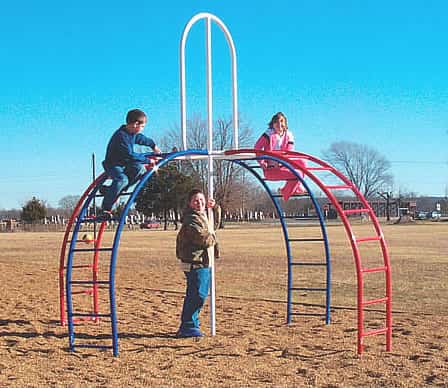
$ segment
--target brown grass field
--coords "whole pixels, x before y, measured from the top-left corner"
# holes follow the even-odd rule
[[[365,352],[360,358],[356,353],[356,282],[355,269],[347,238],[341,226],[329,226],[333,269],[332,324],[327,326],[320,317],[295,317],[291,325],[286,325],[286,262],[281,232],[278,227],[256,226],[229,226],[218,233],[223,254],[216,267],[217,290],[216,313],[218,335],[197,340],[175,338],[183,298],[184,280],[174,257],[175,231],[136,231],[123,233],[120,249],[116,280],[121,356],[114,358],[110,350],[81,349],[72,354],[68,349],[67,328],[59,325],[58,264],[63,233],[20,233],[0,234],[0,387],[84,387],[88,386],[237,387],[395,387],[448,386],[448,222],[383,226],[391,257],[393,280],[393,340],[391,352],[386,352],[384,335],[365,338]],[[109,344],[110,324],[105,318],[98,324],[86,322],[75,326],[79,341],[100,340]],[[322,312],[323,296],[303,292],[295,297],[294,309]],[[384,275],[372,274],[366,287],[369,296],[380,297],[384,294]],[[381,326],[384,319],[383,307],[379,305],[366,313],[369,328]],[[303,246],[300,255],[311,259],[323,256],[320,245]],[[323,283],[322,269],[300,274],[306,277],[307,285]],[[315,236],[320,232],[316,226],[292,228],[300,236]],[[362,256],[374,263],[378,258],[377,250],[367,244]],[[203,331],[209,333],[209,305],[201,314]],[[76,295],[76,307],[89,309],[89,297]],[[108,312],[107,290],[101,290],[101,312]],[[358,225],[356,234],[369,235],[368,226]],[[107,270],[108,259],[105,255],[101,269],[102,277]]]

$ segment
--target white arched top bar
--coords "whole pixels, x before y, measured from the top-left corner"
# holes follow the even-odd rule
[[[208,151],[213,152],[213,137],[212,92],[211,40],[211,21],[214,21],[221,29],[224,33],[230,49],[231,57],[232,83],[233,119],[233,140],[232,149],[239,149],[238,138],[238,109],[237,86],[237,66],[235,45],[229,31],[223,22],[219,18],[212,14],[208,13],[199,13],[191,18],[184,28],[180,44],[180,79],[181,109],[181,120],[182,142],[183,150],[187,150],[186,121],[186,90],[185,67],[185,48],[188,34],[193,25],[199,20],[206,19],[206,52],[207,74],[207,110],[208,116],[207,120],[208,128]]]

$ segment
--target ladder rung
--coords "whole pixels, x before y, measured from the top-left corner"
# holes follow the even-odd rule
[[[326,188],[331,190],[348,189],[352,189],[352,186],[346,185],[328,185],[330,186],[326,186]]]
[[[290,290],[295,291],[327,291],[327,289],[325,288],[316,288],[298,287],[291,287]]]
[[[368,331],[363,333],[362,335],[363,337],[372,336],[374,335],[386,333],[388,330],[387,326],[386,328],[379,329],[375,330]]]
[[[109,317],[112,315],[110,314],[106,314],[84,313],[72,313],[71,316],[74,317],[89,317],[93,318],[102,317]]]
[[[113,248],[79,248],[77,249],[73,249],[73,252],[87,252],[104,251],[112,251]]]
[[[375,304],[379,303],[383,303],[388,301],[388,297],[383,297],[385,298],[381,298],[372,300],[367,300],[362,302],[362,304],[363,306]]]
[[[287,241],[292,242],[315,242],[324,241],[324,239],[320,238],[306,238],[300,239],[302,238],[298,238],[296,239],[290,239]]]
[[[87,289],[89,290],[73,291],[72,290],[72,295],[77,294],[92,294],[93,292],[93,290],[91,289]]]
[[[85,344],[77,344],[73,346],[75,347],[73,348],[89,348],[106,349],[111,349],[114,347],[110,345],[103,345]]]
[[[363,213],[371,211],[369,210],[371,209],[363,208],[360,208],[356,209],[347,209],[342,211],[346,214],[348,214]]]
[[[86,281],[74,280],[76,281],[71,281],[70,284],[78,285],[89,284],[108,284],[111,282],[107,281]]]
[[[73,269],[88,268],[93,268],[93,266],[91,265],[73,265],[72,267]],[[65,270],[68,267],[64,267]]]
[[[379,236],[374,236],[372,237],[365,237],[356,239],[356,241],[357,243],[362,242],[373,241],[377,241],[381,240],[381,237]]]
[[[294,262],[290,264],[292,265],[301,266],[325,266],[328,264],[324,263],[308,262]]]
[[[291,315],[298,316],[312,316],[325,317],[325,314],[319,313],[291,313]]]
[[[381,267],[368,268],[362,269],[362,272],[365,273],[369,273],[382,272],[387,270],[387,267],[385,266]]]

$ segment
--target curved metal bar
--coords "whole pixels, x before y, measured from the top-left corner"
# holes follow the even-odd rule
[[[77,203],[69,220],[66,227],[60,253],[59,274],[60,307],[60,323],[63,327],[66,323],[65,310],[65,298],[64,275],[64,268],[66,264],[65,261],[66,249],[71,230],[73,224],[77,218],[82,206],[84,202],[91,190],[106,180],[107,176],[104,172],[97,179],[92,182],[81,196]]]
[[[210,49],[210,21],[214,21],[221,29],[224,33],[230,49],[232,65],[232,95],[233,117],[233,148],[238,149],[238,107],[237,84],[237,70],[236,49],[231,35],[228,29],[220,19],[214,15],[209,13],[199,13],[191,18],[184,28],[181,39],[179,51],[180,61],[180,85],[181,107],[181,130],[183,150],[187,150],[186,123],[186,95],[185,64],[185,47],[189,32],[193,25],[198,21],[202,19],[206,19],[207,33],[207,48]],[[210,99],[208,99],[208,105],[211,105],[211,71],[210,73],[210,77],[207,77],[207,88]],[[210,51],[207,49],[207,64],[210,60]],[[211,147],[208,151],[212,151]]]
[[[178,157],[192,155],[208,155],[207,151],[199,150],[186,150],[165,155],[156,166],[147,172],[136,185],[121,214],[114,238],[111,257],[109,279],[109,293],[111,313],[111,320],[113,344],[113,352],[114,356],[118,356],[119,352],[118,347],[118,338],[117,317],[115,295],[115,276],[116,264],[120,239],[126,217],[137,196],[147,182],[159,168]]]
[[[380,332],[386,332],[386,350],[391,351],[392,331],[392,283],[390,259],[385,239],[378,220],[373,210],[368,202],[356,186],[346,177],[331,165],[313,156],[303,153],[291,151],[282,151],[270,152],[251,149],[225,151],[226,155],[236,155],[239,153],[254,153],[258,156],[267,155],[284,159],[295,158],[305,159],[314,162],[322,168],[333,174],[348,186],[367,210],[376,232],[379,239],[381,249],[385,268],[386,292],[386,328]],[[358,330],[357,349],[359,355],[363,352],[363,338],[365,337],[364,320],[364,306],[363,302],[364,294],[363,268],[362,267],[360,251],[350,223],[347,216],[335,196],[327,186],[309,169],[297,164],[293,163],[294,167],[302,172],[316,184],[325,194],[335,208],[343,224],[350,242],[356,267],[357,279],[357,326]]]
[[[69,336],[69,346],[71,351],[74,351],[75,345],[75,339],[73,317],[72,285],[73,256],[76,242],[78,241],[78,237],[79,231],[88,207],[99,188],[101,183],[107,178],[106,174],[103,174],[92,184],[97,183],[88,195],[87,199],[85,200],[76,220],[75,226],[73,230],[72,237],[70,244],[69,253],[67,258],[66,279],[66,293],[67,317]]]
[[[266,155],[257,157],[252,160],[271,160],[276,162],[287,168],[292,172],[308,191],[310,198],[317,213],[321,229],[322,236],[324,241],[324,245],[326,260],[326,311],[325,316],[326,324],[330,324],[331,290],[331,259],[327,232],[326,234],[325,221],[320,206],[309,186],[292,165],[285,161],[276,157]],[[288,264],[288,279],[287,302],[287,323],[290,324],[292,320],[292,296],[291,292],[292,286],[292,259],[291,248],[289,242],[289,236],[286,223],[284,219],[282,210],[275,197],[273,197],[271,190],[265,182],[265,179],[259,174],[248,166],[243,162],[235,160],[236,163],[248,169],[262,184],[270,196],[276,208],[281,224],[285,242]]]

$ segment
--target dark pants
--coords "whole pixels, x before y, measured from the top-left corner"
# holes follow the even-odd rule
[[[134,163],[129,165],[125,167],[121,166],[113,166],[109,168],[103,164],[103,166],[107,175],[112,179],[112,183],[105,193],[102,206],[102,210],[110,211],[117,197],[121,191],[130,186],[136,183],[140,177],[146,173],[146,170],[143,164],[139,163]]]
[[[199,314],[208,297],[210,281],[210,268],[201,268],[197,269],[193,269],[189,272],[185,272],[186,280],[186,294],[184,300],[181,318],[181,325],[180,330],[190,328],[199,328],[200,324],[199,319]]]

